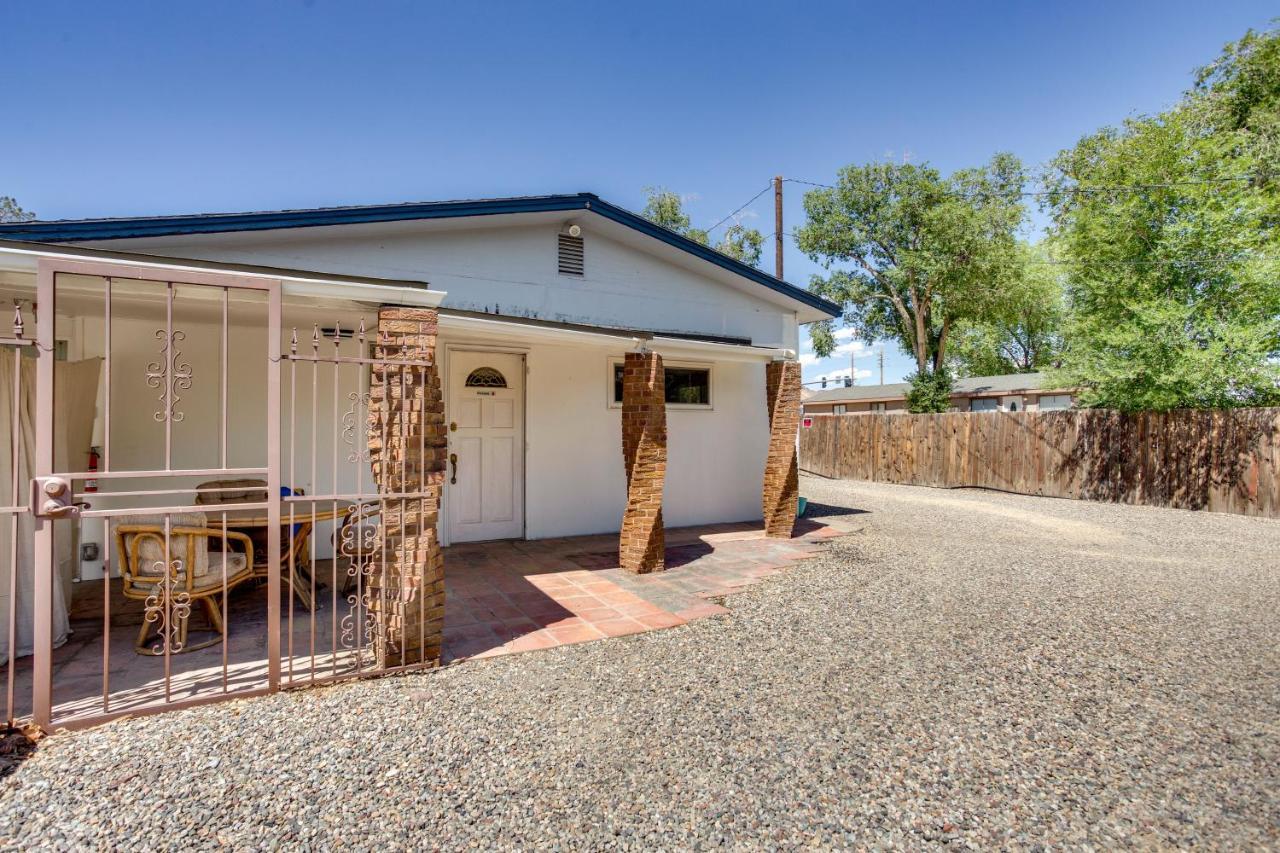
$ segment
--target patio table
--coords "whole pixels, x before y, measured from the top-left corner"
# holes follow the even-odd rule
[[[256,576],[265,577],[269,570],[265,540],[265,530],[270,524],[270,518],[259,510],[218,510],[206,511],[209,527],[221,528],[225,524],[226,529],[244,532],[254,538],[256,552],[262,555],[260,560],[255,555],[254,572]],[[291,519],[286,509],[281,512],[281,541],[290,543],[282,555],[285,559],[308,538],[314,525],[321,522],[338,520],[346,514],[347,506],[325,509],[315,508],[303,512],[297,510]],[[302,549],[288,564],[295,580],[291,585],[296,595],[308,610],[315,610],[309,586],[315,578],[308,554]]]

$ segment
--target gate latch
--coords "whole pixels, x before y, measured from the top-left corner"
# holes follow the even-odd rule
[[[85,502],[74,502],[70,480],[64,477],[50,476],[33,478],[32,483],[31,509],[35,517],[53,519],[78,517],[83,508],[88,508],[89,504]]]

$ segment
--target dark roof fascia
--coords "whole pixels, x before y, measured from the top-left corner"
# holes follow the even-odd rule
[[[392,279],[243,263],[158,255],[138,252],[124,252],[86,247],[56,244],[51,245],[47,242],[6,239],[0,239],[0,249],[14,249],[84,258],[143,264],[159,264],[214,272],[245,273],[266,276],[276,276],[290,279],[427,290],[432,288],[426,280]]]
[[[840,306],[685,237],[589,193],[496,199],[433,202],[261,212],[14,223],[0,224],[0,238],[38,242],[74,242],[281,229],[529,213],[587,210],[707,261],[835,318],[841,314]]]
[[[753,342],[747,338],[702,334],[635,329],[622,327],[599,326],[463,309],[440,307],[437,312],[442,316],[452,316],[536,327],[615,336],[621,339],[634,339],[651,340],[655,338],[665,338],[743,347],[754,347]]]

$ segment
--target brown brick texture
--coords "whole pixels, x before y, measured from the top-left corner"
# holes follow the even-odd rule
[[[382,498],[377,561],[373,567],[369,598],[374,624],[374,650],[380,666],[439,664],[443,637],[444,601],[444,568],[437,530],[446,454],[446,436],[440,381],[436,365],[437,315],[434,310],[388,306],[379,310],[378,335],[370,389],[368,441],[374,478]],[[398,361],[429,363],[399,365]]]
[[[793,534],[797,512],[798,490],[798,468],[795,445],[801,412],[801,365],[794,361],[776,361],[768,364],[766,370],[766,386],[770,433],[768,454],[764,473],[763,496],[763,513],[766,535],[773,538],[790,538]]]
[[[627,482],[627,501],[621,527],[619,549],[621,567],[634,573],[648,573],[664,570],[664,539],[662,505],[667,453],[667,434],[665,400],[665,379],[661,355],[648,352],[633,352],[625,355],[623,383],[622,426],[623,452]]]

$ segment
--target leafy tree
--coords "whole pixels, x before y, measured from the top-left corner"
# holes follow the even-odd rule
[[[1018,270],[1005,281],[1001,299],[990,316],[981,320],[970,320],[959,323],[952,336],[949,361],[953,369],[962,376],[982,376],[1032,372],[1053,366],[1062,348],[1062,327],[1064,320],[1064,300],[1061,268],[1056,266],[1043,246],[1022,245]]]
[[[650,187],[645,190],[648,197],[641,215],[653,222],[703,245],[710,245],[710,237],[707,231],[692,226],[691,219],[683,210],[683,201],[678,194],[664,188]],[[727,228],[721,241],[713,247],[721,253],[752,266],[758,266],[761,260],[764,237],[758,230],[747,228],[740,223],[735,223]]]
[[[709,236],[707,232],[693,227],[690,218],[683,210],[683,200],[677,193],[661,187],[646,187],[647,203],[641,212],[642,216],[659,225],[704,245],[708,244]]]
[[[757,229],[747,228],[740,223],[735,223],[727,228],[721,241],[714,247],[720,252],[751,266],[760,266],[764,237]]]
[[[805,194],[807,221],[796,234],[800,248],[832,273],[812,278],[809,290],[844,305],[844,319],[864,340],[893,339],[915,357],[918,376],[944,373],[951,334],[959,322],[988,320],[999,306],[1004,282],[1017,271],[1018,245],[1015,234],[1026,216],[1021,194],[1024,177],[1021,163],[1010,154],[998,154],[985,167],[961,170],[947,177],[928,165],[882,163],[842,168],[835,187],[817,189]],[[825,358],[835,348],[831,322],[810,326],[815,353]]]
[[[1173,108],[1157,115],[1131,118],[1118,128],[1105,128],[1084,138],[1052,161],[1046,203],[1066,265],[1069,314],[1061,370],[1053,372],[1053,385],[1081,385],[1083,404],[1131,410],[1262,405],[1280,402],[1280,124],[1280,30],[1261,33],[1250,32],[1197,74],[1194,85]]]
[[[906,377],[910,387],[905,396],[907,410],[912,413],[941,413],[949,411],[954,383],[949,370],[944,367],[939,370],[912,373]]]
[[[14,198],[7,196],[0,196],[0,222],[22,222],[34,220],[37,216],[33,213],[25,210],[19,206]]]

